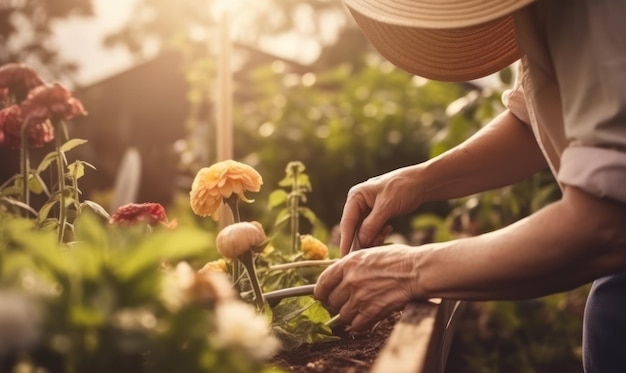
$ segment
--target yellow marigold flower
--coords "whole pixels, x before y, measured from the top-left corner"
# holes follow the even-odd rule
[[[225,260],[223,259],[216,259],[218,260],[211,261],[206,263],[197,273],[212,272],[210,271],[217,272],[227,272],[227,264]]]
[[[304,259],[309,260],[322,260],[328,258],[328,249],[326,245],[319,240],[314,237],[310,235],[303,235],[300,237],[301,241],[301,250],[303,254]]]
[[[227,226],[220,231],[217,236],[216,241],[217,250],[225,257],[231,259],[236,259],[246,251],[257,248],[266,240],[266,235],[260,223],[256,222],[239,222]]]
[[[207,168],[202,168],[197,174],[193,182],[190,194],[190,202],[192,209],[197,215],[204,216],[211,216],[214,220],[218,220],[218,210],[222,203],[224,198],[228,198],[235,194],[244,202],[252,202],[252,200],[247,199],[243,192],[247,191],[258,192],[263,182],[261,176],[255,169],[248,165],[231,160],[219,162]]]

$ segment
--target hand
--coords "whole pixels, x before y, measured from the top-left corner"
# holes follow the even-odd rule
[[[341,319],[355,331],[362,330],[369,325],[385,317],[393,311],[401,308],[411,300],[417,298],[417,271],[414,270],[419,252],[416,248],[403,245],[390,245],[383,247],[378,247],[352,253],[344,257],[329,267],[320,275],[314,290],[315,297],[328,307],[330,311],[338,312]]]
[[[379,246],[383,243],[385,238],[393,229],[387,222],[392,218],[406,214],[417,208],[424,200],[423,188],[420,188],[420,166],[413,166],[399,169],[368,180],[352,187],[349,192],[344,206],[340,224],[341,236],[340,247],[342,257],[349,252],[351,244],[358,226],[358,240],[361,247]]]

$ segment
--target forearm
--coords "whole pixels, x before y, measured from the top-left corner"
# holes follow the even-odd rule
[[[430,298],[437,297],[457,299],[509,299],[535,297],[558,291],[570,289],[588,282],[600,276],[626,269],[626,235],[623,231],[626,224],[626,207],[614,202],[598,199],[574,188],[566,188],[563,199],[520,221],[505,228],[487,234],[440,244],[427,245],[418,249],[421,253],[415,263],[414,272],[416,276],[415,287],[412,291],[417,298]]]
[[[426,201],[443,200],[461,197],[475,193],[508,185],[518,182],[547,167],[545,160],[530,129],[522,122],[507,110],[497,117],[489,124],[463,143],[437,157],[417,166],[421,171],[421,178],[426,181],[423,193]]]

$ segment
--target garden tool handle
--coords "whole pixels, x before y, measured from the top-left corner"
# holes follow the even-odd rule
[[[312,295],[314,290],[315,284],[308,284],[310,285],[305,285],[281,289],[265,293],[264,296],[265,299],[268,303],[272,307],[279,303],[282,299],[286,298],[299,296]]]

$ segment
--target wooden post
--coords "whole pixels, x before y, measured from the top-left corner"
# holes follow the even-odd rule
[[[215,110],[216,116],[216,150],[217,162],[234,158],[233,157],[233,78],[231,62],[232,46],[232,42],[230,36],[230,11],[224,10],[220,19],[218,43],[219,43],[217,62],[217,90]],[[233,218],[230,209],[226,206],[222,206],[220,212],[219,227],[220,229],[233,222]]]

